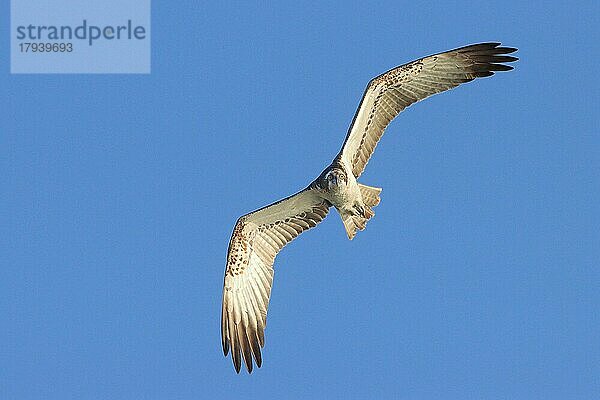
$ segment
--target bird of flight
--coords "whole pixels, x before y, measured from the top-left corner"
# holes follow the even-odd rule
[[[374,216],[373,208],[380,202],[380,189],[357,182],[387,126],[400,112],[414,103],[480,77],[489,77],[496,71],[507,71],[514,68],[503,63],[515,62],[518,58],[507,55],[518,49],[502,46],[498,43],[480,43],[421,58],[390,70],[372,79],[367,86],[341,149],[331,164],[313,182],[296,194],[240,217],[234,228],[228,250],[223,292],[221,330],[223,352],[226,357],[230,350],[235,370],[239,373],[243,359],[249,373],[253,368],[253,360],[259,368],[262,363],[261,349],[264,345],[264,331],[274,271],[273,264],[277,253],[289,242],[324,219],[332,205],[339,212],[349,240],[353,239],[357,231],[364,229],[368,220]]]

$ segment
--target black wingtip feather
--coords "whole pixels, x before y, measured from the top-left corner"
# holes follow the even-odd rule
[[[494,72],[490,71],[482,71],[477,73],[477,77],[488,77],[494,75]]]
[[[489,59],[492,62],[498,63],[509,62],[513,62],[518,60],[518,58],[517,57],[501,55],[493,55],[495,56],[490,56]]]
[[[252,329],[248,332],[250,333],[249,340],[251,350],[257,365],[260,368],[262,361],[259,341],[257,336],[257,332],[253,329]]]
[[[499,47],[495,49],[498,51],[498,54],[509,54],[518,51],[518,48],[506,47]]]
[[[240,332],[242,335],[242,337],[240,337],[240,341],[242,354],[244,361],[244,362],[249,373],[251,373],[253,369],[253,362],[252,355],[249,342],[245,332],[243,330]]]
[[[498,47],[502,44],[498,42],[492,42],[488,43],[482,43],[465,46],[455,50],[461,53],[471,53],[494,54],[509,54],[517,51],[519,48],[507,47]]]
[[[229,352],[229,347],[226,341],[223,341],[223,350],[224,356],[227,356]]]
[[[511,63],[519,60],[517,57],[505,55],[515,52],[519,49],[511,47],[500,47],[500,42],[491,42],[472,45],[461,48],[458,51],[470,59],[474,64],[471,68],[477,77],[484,77],[493,75],[495,71],[509,71],[515,68],[504,63]]]
[[[241,360],[240,347],[236,340],[238,332],[237,331],[237,326],[236,328],[234,324],[234,338],[231,343],[232,362],[237,373],[239,373],[241,368]]]
[[[488,64],[487,67],[490,71],[508,71],[513,69],[515,68],[509,65],[499,64]]]

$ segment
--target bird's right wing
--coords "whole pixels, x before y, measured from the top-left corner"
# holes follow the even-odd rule
[[[224,281],[221,328],[223,351],[226,357],[231,348],[233,364],[238,373],[241,367],[241,357],[243,357],[248,371],[252,372],[252,357],[260,368],[262,361],[260,348],[264,346],[264,332],[273,276],[273,262],[278,252],[287,244],[303,232],[315,226],[325,218],[331,205],[314,190],[309,188],[283,200],[241,217],[236,224],[230,241]]]
[[[450,89],[479,77],[491,76],[496,71],[506,71],[514,68],[502,63],[517,61],[516,57],[506,55],[518,49],[507,47],[499,47],[501,43],[482,43],[456,49],[422,58],[393,69],[371,80],[368,84],[347,135],[341,151],[339,155],[351,166],[354,175],[357,179],[361,175],[386,127],[402,110],[414,103],[430,96]]]

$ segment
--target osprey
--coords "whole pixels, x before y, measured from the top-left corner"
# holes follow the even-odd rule
[[[516,48],[500,47],[500,43],[480,43],[425,57],[390,70],[371,80],[367,86],[348,132],[341,150],[332,163],[307,187],[298,193],[239,218],[234,228],[228,250],[223,292],[221,330],[223,352],[226,357],[230,349],[235,369],[239,374],[242,356],[249,373],[253,368],[253,358],[259,368],[262,364],[261,349],[264,345],[264,331],[274,271],[273,266],[275,257],[284,246],[305,231],[315,226],[325,218],[332,205],[339,212],[349,240],[353,239],[358,230],[363,230],[374,213],[372,209],[379,203],[381,189],[361,184],[358,180],[388,124],[403,110],[414,103],[477,78],[491,76],[496,71],[507,71],[514,68],[503,63],[517,61],[516,57],[508,56]]]

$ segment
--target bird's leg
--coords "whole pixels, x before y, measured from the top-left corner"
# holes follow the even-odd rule
[[[358,216],[365,217],[365,210],[364,206],[357,202],[356,202],[353,207],[354,211],[353,215]]]
[[[370,219],[374,214],[371,208],[363,204],[356,202],[353,207],[354,212],[353,215],[355,216],[359,216],[366,219]]]

